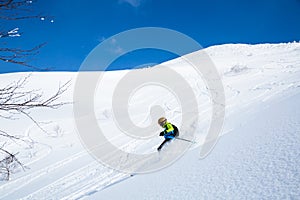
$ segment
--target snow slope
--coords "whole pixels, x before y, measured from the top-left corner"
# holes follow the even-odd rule
[[[0,182],[0,199],[193,199],[214,198],[227,199],[256,198],[296,199],[300,197],[298,189],[300,185],[299,163],[300,151],[299,125],[300,51],[300,43],[290,43],[286,44],[264,44],[256,45],[230,44],[212,47],[205,49],[219,70],[225,90],[226,100],[226,116],[222,136],[215,148],[205,159],[199,159],[199,150],[210,121],[211,109],[209,94],[202,80],[191,71],[180,58],[163,64],[173,68],[186,78],[199,99],[200,118],[196,137],[197,143],[180,159],[172,165],[158,172],[131,177],[127,174],[103,166],[84,150],[76,131],[71,104],[58,110],[36,110],[31,113],[39,121],[52,121],[43,126],[49,133],[44,133],[29,120],[20,116],[19,122],[1,120],[0,128],[22,136],[27,142],[8,142],[7,148],[15,152],[19,152],[19,159],[29,168],[24,171],[16,170],[9,182]],[[118,82],[128,71],[120,71],[106,72],[103,81],[104,86],[95,96],[98,104],[94,106],[99,125],[106,131],[108,137],[116,146],[120,146],[127,151],[141,153],[154,152],[162,139],[154,136],[148,140],[141,141],[123,136],[114,124],[111,108],[112,91]],[[129,107],[132,120],[142,126],[150,122],[147,105],[152,105],[154,101],[164,108],[168,119],[176,124],[180,124],[181,116],[180,104],[173,100],[173,94],[155,86],[135,92]],[[71,79],[73,85],[76,80],[77,73],[57,72],[53,73],[32,73],[28,88],[41,88],[46,91],[46,95],[54,91],[58,83]],[[1,86],[26,75],[26,73],[0,75]],[[73,87],[65,95],[63,100],[72,101]],[[175,141],[169,147],[173,147],[180,141]],[[197,57],[198,52],[192,54]]]
[[[172,199],[180,200],[199,199],[300,199],[300,194],[299,190],[300,182],[300,152],[299,148],[300,138],[300,110],[299,108],[300,94],[287,99],[270,103],[267,108],[259,107],[256,108],[262,110],[252,118],[240,116],[229,120],[235,120],[237,127],[228,134],[222,137],[210,155],[204,159],[199,159],[199,150],[195,149],[189,152],[181,159],[170,167],[153,174],[140,175],[136,177],[106,189],[91,196],[87,199]]]

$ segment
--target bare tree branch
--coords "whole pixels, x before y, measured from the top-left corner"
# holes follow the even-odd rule
[[[42,99],[43,95],[40,90],[29,90],[25,91],[21,90],[25,85],[28,78],[27,76],[26,78],[22,79],[15,83],[12,83],[0,90],[0,111],[4,111],[6,112],[11,111],[15,111],[18,113],[25,114],[29,110],[35,108],[50,108],[55,109],[63,105],[68,104],[68,102],[56,102],[61,96],[68,88],[70,84],[70,81],[68,81],[62,85],[59,86],[56,92],[51,96],[46,99]]]
[[[21,10],[25,7],[23,6],[29,6],[33,3],[37,1],[33,0],[0,0],[0,9],[3,10]]]
[[[7,176],[3,179],[8,180],[9,180],[11,173],[12,168],[14,168],[13,163],[15,163],[25,171],[25,167],[16,157],[16,155],[19,153],[13,154],[6,150],[2,147],[1,146],[0,151],[1,151],[6,154],[4,158],[1,160],[0,161],[0,174],[4,174]]]
[[[0,0],[0,21],[21,20],[25,20],[37,18],[42,18],[43,14],[33,14],[34,12],[30,9],[33,4],[37,2],[37,0]],[[47,43],[43,43],[38,45],[31,49],[22,49],[10,47],[0,47],[0,61],[10,63],[27,67],[36,70],[41,70],[45,71],[50,69],[48,68],[44,68],[35,66],[30,63],[32,57],[39,53],[39,50]],[[9,38],[20,37],[21,35],[17,26],[12,28],[6,28],[6,30],[0,30],[0,39]]]
[[[24,115],[34,123],[41,130],[46,133],[48,132],[41,126],[41,123],[34,119],[30,113],[31,110],[38,108],[45,108],[56,109],[62,106],[71,103],[58,101],[67,90],[70,85],[70,81],[68,81],[63,84],[58,86],[56,92],[46,98],[41,90],[26,89],[26,84],[28,83],[30,76],[28,76],[11,83],[0,89],[0,118],[8,120],[15,120],[14,116],[19,115]],[[7,181],[8,180],[12,172],[10,168],[12,162],[14,162],[24,170],[24,166],[16,157],[16,155],[5,149],[4,150],[4,144],[0,148],[0,152],[5,152],[5,158],[2,160],[0,160],[0,175],[5,176]],[[20,137],[14,135],[8,134],[5,130],[0,130],[0,137],[8,138],[10,140],[15,142],[19,141],[28,142]]]
[[[70,80],[59,86],[55,93],[46,98],[41,90],[26,89],[26,83],[28,82],[29,76],[0,88],[0,119],[5,120],[16,120],[18,115],[23,115],[29,119],[44,132],[46,132],[41,125],[42,123],[37,121],[31,114],[30,111],[36,108],[47,108],[56,109],[70,102],[60,102],[59,100],[68,88],[70,84]],[[37,67],[30,64],[32,57],[36,56],[45,43],[36,46],[30,49],[21,49],[7,46],[7,41],[8,41],[16,37],[21,37],[22,33],[20,33],[18,27],[1,27],[0,34],[1,43],[0,48],[0,61],[28,67],[29,68],[37,70],[48,70],[48,69]],[[41,13],[37,14],[32,10],[32,5],[38,0],[0,0],[0,24],[12,24],[10,23],[1,23],[13,20],[27,20],[45,17]],[[22,141],[28,144],[28,141],[18,136],[10,134],[0,128],[0,179],[8,180],[13,172],[13,167],[20,166],[24,171],[25,169],[24,165],[16,158],[17,153],[13,153],[6,149],[7,141],[12,141],[17,144],[18,141]]]
[[[27,19],[38,18],[42,17],[42,14],[41,13],[37,14],[32,14],[34,11],[30,8],[38,1],[36,0],[0,0],[0,9],[1,13],[0,18],[2,20],[22,20]]]
[[[13,0],[1,0],[0,3],[0,8],[10,6],[8,5],[12,4]]]
[[[0,48],[0,60],[11,63],[25,66],[33,69],[40,70],[42,69],[29,64],[28,58],[37,55],[42,47],[46,45],[46,43],[43,43],[31,49],[25,49],[27,50],[15,48]],[[45,69],[42,70],[48,70],[47,68]]]

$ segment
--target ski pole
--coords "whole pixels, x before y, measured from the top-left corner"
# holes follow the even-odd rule
[[[177,139],[188,142],[195,144],[197,142],[193,141],[187,139],[176,137],[176,139]]]

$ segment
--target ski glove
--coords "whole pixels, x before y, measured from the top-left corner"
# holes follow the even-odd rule
[[[161,132],[160,132],[159,136],[164,136],[164,131],[163,131]]]

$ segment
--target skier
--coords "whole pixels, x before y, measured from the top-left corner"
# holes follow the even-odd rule
[[[169,122],[167,120],[165,117],[161,117],[160,119],[159,117],[158,123],[161,127],[165,129],[165,130],[160,133],[159,136],[164,136],[165,140],[163,142],[157,149],[159,152],[165,144],[169,141],[173,139],[179,135],[179,132],[177,127]]]

